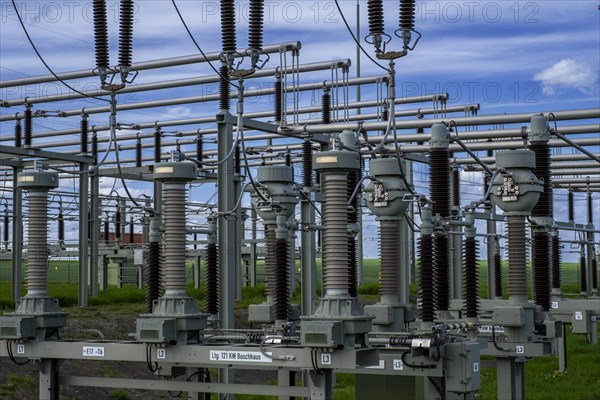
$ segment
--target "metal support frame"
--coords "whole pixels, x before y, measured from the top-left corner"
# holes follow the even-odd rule
[[[78,306],[83,307],[88,305],[88,287],[89,265],[88,254],[89,256],[88,237],[89,228],[88,221],[89,199],[89,178],[88,174],[80,174],[79,179],[79,264],[78,293]],[[89,164],[82,163],[80,166],[80,171],[86,171]]]

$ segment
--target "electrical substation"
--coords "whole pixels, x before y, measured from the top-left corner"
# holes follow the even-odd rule
[[[339,29],[354,37],[358,61],[380,63],[380,75],[354,74],[357,58],[301,62],[301,53],[311,52],[311,42],[262,43],[268,27],[264,0],[218,2],[222,42],[219,49],[201,39],[202,24],[169,2],[176,12],[198,50],[196,54],[135,62],[135,7],[144,7],[144,1],[119,0],[119,21],[107,17],[107,1],[91,0],[95,54],[90,51],[87,69],[0,80],[2,90],[52,82],[70,89],[63,93],[0,98],[1,260],[11,266],[9,290],[16,307],[0,315],[0,362],[37,365],[40,399],[60,399],[62,386],[158,391],[190,399],[230,398],[245,394],[291,399],[332,399],[337,374],[354,374],[355,399],[476,399],[487,368],[496,369],[498,399],[526,399],[525,371],[531,359],[557,356],[557,371],[568,371],[567,334],[587,337],[590,353],[598,351],[599,294],[598,289],[599,214],[600,168],[600,108],[545,108],[519,113],[489,112],[477,103],[450,105],[449,93],[399,95],[402,63],[426,45],[415,17],[415,0],[396,0],[394,16],[387,14],[392,1],[356,1],[357,17],[368,21],[368,32],[362,35],[340,22]],[[75,338],[68,334],[69,315],[48,291],[49,264],[56,259],[74,260],[79,307],[84,308],[111,286],[144,288],[146,309],[120,341],[90,331]],[[129,370],[150,369],[153,378],[90,376],[83,366],[77,375],[61,373],[62,366],[70,361],[127,363]],[[367,233],[378,238],[378,297],[366,305],[359,297],[364,278],[364,246]],[[574,295],[561,289],[561,260],[566,252],[577,252],[579,290]],[[169,68],[210,64],[211,74],[138,83],[146,73],[156,77]],[[205,103],[206,114],[176,119],[153,115],[155,108]],[[266,299],[237,312],[244,288],[266,284]],[[277,384],[238,382],[247,370],[276,372]],[[461,199],[465,174],[476,177],[474,201]],[[118,62],[110,63],[109,31],[118,27]],[[40,120],[74,121],[76,128],[43,130]],[[564,194],[567,213],[556,213],[556,193]],[[158,93],[149,100],[128,102],[128,95]],[[191,88],[202,95],[173,97],[179,88]],[[248,21],[236,19],[236,7],[248,6]],[[100,190],[105,179],[118,183],[123,190]],[[204,292],[201,302],[188,294],[189,285]],[[81,80],[99,84],[99,89],[82,89]],[[238,30],[243,23],[248,36],[241,46]],[[308,106],[300,97],[309,93],[317,100]],[[73,108],[76,100],[87,100],[86,107]],[[202,87],[219,87],[209,95]]]

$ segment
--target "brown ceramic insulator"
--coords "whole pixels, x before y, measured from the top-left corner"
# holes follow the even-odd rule
[[[281,122],[283,118],[283,103],[282,82],[281,78],[276,78],[274,85],[274,116],[276,122]]]
[[[221,23],[222,45],[222,50],[227,53],[236,51],[236,40],[235,17],[235,2],[231,0],[220,0]]]
[[[432,214],[441,216],[443,218],[450,216],[450,172],[448,151],[446,149],[436,148],[430,149],[430,194],[432,202]]]
[[[551,291],[550,284],[550,259],[549,236],[547,232],[535,232],[533,236],[533,241],[532,245],[533,251],[533,297],[535,304],[540,305],[547,312],[550,308]]]
[[[273,298],[276,296],[277,284],[276,271],[277,267],[276,252],[276,245],[277,243],[275,229],[273,225],[267,224],[269,225],[265,225],[265,271],[266,289],[266,293]]]
[[[218,314],[219,304],[219,276],[218,265],[219,253],[217,244],[208,244],[206,250],[206,312],[213,315]]]
[[[132,64],[133,31],[134,15],[134,2],[131,0],[121,0],[120,5],[120,16],[119,39],[119,66],[124,67],[131,68]]]
[[[509,216],[507,221],[508,241],[509,267],[509,277],[508,288],[509,296],[516,296],[527,299],[527,284],[526,261],[527,248],[526,247],[525,220],[520,216]]]
[[[580,277],[580,284],[581,292],[587,292],[587,279],[586,262],[586,258],[584,257],[580,257],[579,269]]]
[[[15,147],[16,147],[20,148],[22,145],[22,127],[20,121],[17,121],[15,125],[15,131],[14,135]]]
[[[289,292],[290,288],[289,273],[289,242],[284,239],[276,239],[275,250],[276,265],[275,276],[276,283],[275,292],[275,302],[274,306],[275,310],[275,320],[289,320]]]
[[[303,163],[302,161],[303,169],[303,187],[312,187],[313,167],[313,156],[312,145],[309,140],[304,140],[302,147],[302,155]]]
[[[533,217],[549,217],[553,215],[553,199],[550,169],[550,152],[548,142],[532,142],[529,147],[535,154],[536,166],[533,172],[534,172],[535,176],[544,181],[544,191],[540,194],[540,198],[534,207],[531,213]]]
[[[552,284],[552,288],[556,289],[560,289],[561,285],[561,261],[560,240],[558,236],[551,236],[551,252]]]
[[[219,70],[219,74],[220,78],[219,81],[219,91],[220,97],[219,102],[221,110],[230,110],[230,92],[229,73],[229,69],[227,65],[222,65]]]
[[[415,0],[401,0],[400,2],[399,23],[400,29],[404,31],[414,31],[415,27]]]
[[[384,33],[384,23],[383,4],[383,0],[368,0],[367,9],[368,15],[369,33],[372,35],[380,35]]]
[[[109,49],[108,30],[107,17],[106,0],[94,0],[93,5],[94,39],[95,45],[96,68],[109,69]]]
[[[433,322],[434,318],[434,294],[435,292],[433,278],[433,257],[434,253],[433,242],[433,236],[429,235],[422,235],[419,240],[419,255],[420,259],[419,272],[420,294],[421,307],[420,308],[420,317],[423,322]]]
[[[142,146],[141,139],[139,138],[137,138],[136,143],[136,159],[135,163],[136,167],[141,167],[142,165]]]
[[[161,146],[162,134],[160,130],[161,129],[155,129],[154,136],[154,162],[159,164],[162,160],[161,153]]]
[[[64,241],[65,236],[64,235],[65,232],[64,227],[65,229],[64,220],[64,216],[62,212],[59,212],[57,219],[58,223],[58,240],[60,241]]]
[[[477,318],[479,309],[479,297],[478,290],[479,286],[478,275],[478,248],[479,244],[475,238],[469,237],[464,240],[464,294],[464,311],[467,318]]]
[[[24,147],[28,148],[31,147],[32,141],[32,119],[33,117],[31,109],[28,106],[25,110],[24,115],[25,115],[24,120]]]
[[[248,42],[248,47],[251,49],[262,49],[263,43],[263,36],[264,14],[264,0],[250,0],[249,9],[249,19]]]
[[[98,138],[96,133],[94,133],[92,137],[92,155],[95,159],[94,163],[97,164],[98,159]]]
[[[503,282],[502,275],[502,263],[501,256],[499,252],[494,254],[493,262],[494,264],[494,274],[495,278],[494,287],[494,292],[495,296],[500,298],[503,296],[502,291]]]
[[[399,246],[398,247],[400,231],[399,221],[387,220],[380,220],[380,255],[381,263],[380,286],[380,296],[397,296],[399,287],[400,280],[399,259],[400,261]]]
[[[450,299],[449,264],[449,248],[447,235],[438,233],[434,235],[435,250],[434,261],[435,303],[436,310],[441,311],[447,311],[449,308]]]
[[[158,242],[150,242],[148,245],[147,257],[145,266],[146,288],[146,311],[150,314],[153,310],[153,302],[159,298],[161,291],[160,266],[160,246]]]
[[[325,91],[322,96],[322,123],[325,124],[330,124],[331,122],[331,96],[328,91]]]
[[[451,205],[455,207],[460,207],[460,170],[457,168],[452,170],[452,203]]]
[[[87,154],[88,150],[89,137],[88,122],[87,118],[82,118],[80,132],[81,136],[80,141],[81,139],[81,153],[86,154]]]

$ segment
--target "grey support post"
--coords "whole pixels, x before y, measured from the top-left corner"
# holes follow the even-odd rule
[[[217,178],[218,194],[218,209],[219,213],[218,230],[219,264],[220,287],[219,296],[219,317],[222,329],[234,329],[234,305],[235,285],[236,261],[235,257],[237,253],[234,248],[235,238],[235,221],[228,217],[226,213],[234,208],[236,199],[234,197],[234,167],[233,158],[231,157],[219,165]],[[233,137],[232,124],[225,121],[230,116],[228,110],[222,110],[221,114],[217,114],[218,144],[218,160],[225,160],[231,150]],[[220,368],[219,373],[219,382],[225,384],[234,382],[234,372],[228,368]]]
[[[99,258],[99,252],[100,218],[99,180],[99,176],[97,173],[93,173],[90,178],[91,184],[90,227],[90,285],[91,291],[90,295],[93,297],[98,297],[99,276],[98,278]]]
[[[80,175],[79,180],[79,263],[78,306],[83,307],[88,305],[88,293],[89,259],[88,234],[89,226],[88,221],[89,199],[89,178],[87,173]],[[88,168],[88,164],[81,164],[80,171],[86,171]]]

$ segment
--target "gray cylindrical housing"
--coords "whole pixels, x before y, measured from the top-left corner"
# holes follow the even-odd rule
[[[185,182],[163,182],[163,209],[162,220],[164,232],[164,240],[165,260],[164,264],[166,273],[165,286],[166,288],[165,297],[186,297],[185,286],[186,286],[185,267],[186,233],[186,217],[185,213],[186,193]]]
[[[43,171],[33,170],[23,171],[24,172],[19,173],[17,180],[17,184],[18,188],[25,189],[43,189],[47,190],[58,188],[59,184],[58,172]]]
[[[543,190],[543,182],[536,177],[531,170],[535,168],[535,155],[532,151],[526,150],[510,150],[496,153],[496,168],[505,170],[505,172],[497,174],[492,183],[491,197],[495,204],[499,206],[504,212],[510,215],[518,215],[529,214],[539,199],[540,194]]]
[[[347,197],[347,174],[338,172],[326,172],[323,177],[322,183],[323,203],[323,223],[324,227],[323,236],[324,277],[324,289],[325,296],[336,296],[349,297],[348,286],[348,220]]]
[[[530,123],[531,124],[530,131],[527,139],[531,142],[548,142],[550,139],[550,130],[548,125],[548,121],[547,117],[542,114],[537,114],[532,117]]]
[[[163,181],[171,181],[169,182],[177,181],[190,182],[197,178],[197,168],[196,164],[189,162],[164,162],[162,163],[158,163],[154,165],[154,180]]]
[[[370,174],[380,182],[372,182],[366,187],[364,198],[369,209],[378,217],[398,217],[408,208],[409,204],[403,200],[408,191],[405,183],[401,176],[401,174],[406,168],[404,159],[390,158],[380,158],[370,160]],[[398,163],[399,161],[402,165],[402,171]]]
[[[29,202],[28,235],[27,260],[28,264],[27,277],[27,297],[47,297],[48,246],[47,248],[48,224],[48,188],[38,188],[29,188],[28,192]]]
[[[437,123],[432,126],[431,131],[431,137],[429,142],[430,148],[435,149],[433,148],[448,149],[449,147],[449,137],[448,130],[447,126],[441,123]]]
[[[257,181],[267,188],[268,192],[268,196],[272,201],[274,207],[261,207],[259,203],[263,200],[257,194],[253,194],[252,199],[257,211],[257,214],[262,218],[265,223],[276,224],[276,219],[278,214],[284,214],[287,220],[294,212],[295,207],[299,200],[296,192],[293,186],[293,167],[281,165],[279,166],[262,166],[257,169]]]
[[[321,152],[315,155],[314,159],[313,166],[316,171],[345,171],[356,170],[360,169],[359,156],[358,152],[346,151],[327,151],[325,152]]]
[[[356,149],[357,147],[357,139],[356,135],[353,131],[349,130],[344,130],[339,136],[340,140],[345,147],[351,149]]]

